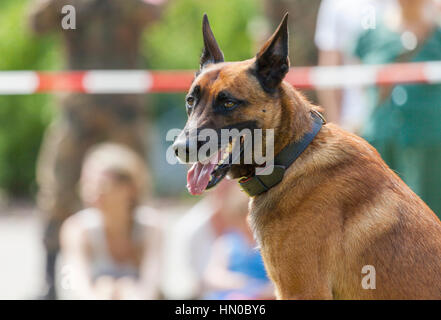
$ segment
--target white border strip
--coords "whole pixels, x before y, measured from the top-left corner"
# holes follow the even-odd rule
[[[427,79],[428,83],[441,83],[441,62],[426,62],[428,63],[424,63],[424,67],[423,68],[425,76]]]
[[[29,94],[34,93],[37,91],[39,84],[39,78],[36,72],[30,71],[5,71],[0,73],[0,94]]]
[[[325,88],[323,89],[331,88],[354,87],[360,87],[374,84],[376,83],[378,71],[380,66],[371,65],[369,66],[359,66],[353,65],[355,66],[329,67],[315,67],[311,69],[310,79],[313,86],[317,88]]]
[[[83,87],[87,93],[105,94],[110,93],[120,94],[121,93],[146,93],[152,88],[152,77],[150,73],[146,71],[137,71],[135,70],[131,71],[127,70],[115,71],[92,71],[86,72],[83,81]]]

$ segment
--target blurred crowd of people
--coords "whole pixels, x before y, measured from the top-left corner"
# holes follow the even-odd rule
[[[38,165],[39,207],[45,214],[46,279],[48,287],[43,297],[56,298],[56,259],[61,249],[64,268],[68,267],[69,284],[62,278],[62,286],[67,285],[77,298],[118,299],[198,298],[215,299],[273,299],[274,294],[252,233],[246,221],[248,199],[234,182],[225,181],[181,217],[170,234],[166,234],[161,213],[148,206],[148,190],[153,188],[145,158],[149,148],[145,140],[147,123],[141,111],[146,98],[135,95],[95,95],[69,94],[60,99],[60,111],[46,135]],[[379,151],[383,158],[403,179],[437,214],[441,216],[441,104],[441,89],[440,85],[401,84],[382,87],[362,88],[354,87],[318,91],[318,98],[329,120],[364,137]],[[320,5],[314,42],[317,47],[319,66],[334,66],[363,63],[376,64],[441,60],[441,24],[440,0],[323,0]],[[31,12],[31,24],[36,32],[61,31],[66,46],[66,67],[71,70],[86,69],[134,69],[142,67],[139,50],[140,37],[143,29],[160,16],[162,1],[134,0],[70,0],[69,4],[77,8],[77,30],[59,29],[63,0],[35,0]],[[297,11],[294,1],[268,0],[265,6],[277,6],[282,11]],[[298,32],[295,19],[290,19],[292,33]],[[297,57],[291,56],[294,65]]]

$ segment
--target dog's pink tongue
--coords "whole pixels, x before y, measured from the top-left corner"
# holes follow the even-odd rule
[[[189,192],[193,195],[199,195],[203,193],[207,186],[210,180],[211,173],[215,167],[217,163],[210,163],[204,164],[197,162],[189,169],[187,176],[187,188]]]

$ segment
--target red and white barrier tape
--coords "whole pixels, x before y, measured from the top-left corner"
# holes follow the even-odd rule
[[[143,93],[154,92],[186,92],[191,85],[194,75],[194,71],[155,71],[133,70],[114,70],[104,71],[95,70],[91,71],[40,72],[32,71],[0,71],[0,95],[13,94],[25,94],[59,92],[75,92],[97,94]],[[441,60],[431,62],[380,65],[366,65],[331,67],[300,67],[292,68],[285,79],[296,87],[309,89],[324,88],[342,88],[356,86],[383,85],[405,83],[425,83],[430,84],[441,83]]]

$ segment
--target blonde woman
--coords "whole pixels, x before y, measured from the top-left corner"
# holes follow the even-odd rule
[[[147,186],[147,172],[142,160],[136,153],[124,146],[115,144],[102,144],[90,151],[85,160],[80,181],[80,193],[83,201],[88,208],[75,214],[66,220],[61,231],[61,241],[63,261],[60,283],[62,289],[72,292],[74,298],[89,299],[158,299],[159,290],[160,250],[161,244],[160,225],[157,213],[151,208],[140,205]]]

